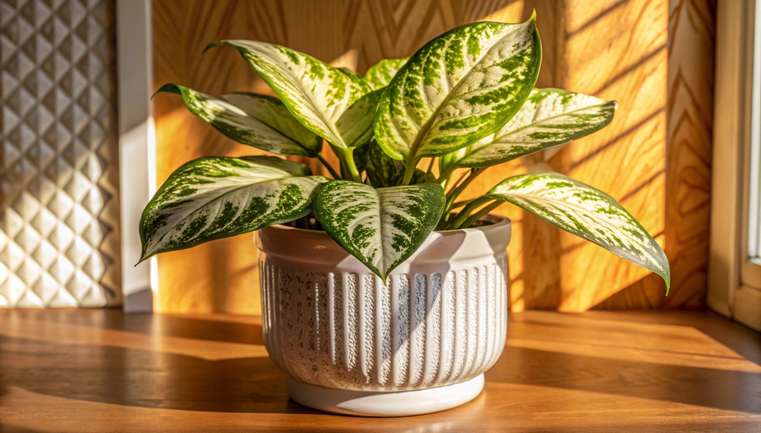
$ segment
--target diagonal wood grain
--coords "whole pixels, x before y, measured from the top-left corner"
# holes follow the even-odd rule
[[[714,72],[715,18],[715,2],[711,0],[669,0],[668,71],[666,117],[667,115],[664,199],[663,207],[665,212],[664,237],[666,249],[672,265],[672,295],[664,299],[657,287],[657,281],[648,279],[617,293],[598,305],[599,308],[625,308],[635,305],[644,307],[697,308],[704,305],[707,280],[707,269],[711,164]]]

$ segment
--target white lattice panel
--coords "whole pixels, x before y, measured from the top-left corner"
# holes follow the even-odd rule
[[[2,115],[0,161],[0,306],[101,306],[120,304],[117,167],[114,2],[106,0],[0,0],[0,46]]]

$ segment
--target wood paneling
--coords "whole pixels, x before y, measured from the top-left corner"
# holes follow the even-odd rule
[[[758,432],[761,421],[761,350],[757,333],[713,314],[696,312],[593,312],[577,315],[532,311],[512,315],[506,349],[497,363],[487,374],[486,390],[472,402],[455,409],[427,415],[398,418],[369,418],[338,416],[314,411],[287,400],[285,376],[270,360],[262,343],[260,318],[217,315],[128,315],[112,310],[25,311],[0,311],[0,354],[2,403],[0,407],[0,430],[4,432],[218,432],[293,432],[316,433],[339,432],[391,432],[482,433],[533,432],[577,433],[640,432],[739,433]]]
[[[541,308],[577,311],[592,308],[635,308],[700,306],[704,299],[709,189],[713,27],[713,6],[708,0],[550,1],[365,0],[279,1],[191,1],[153,0],[156,86],[171,80],[213,93],[234,90],[268,91],[232,50],[213,50],[201,56],[203,46],[218,38],[244,38],[278,42],[310,53],[329,62],[363,71],[380,58],[407,56],[428,39],[456,25],[482,19],[517,21],[537,10],[545,50],[540,85],[562,87],[618,100],[621,106],[613,123],[602,132],[578,141],[547,157],[547,164],[615,195],[663,244],[672,261],[673,295],[664,299],[659,279],[603,250],[557,230],[515,209],[499,209],[514,220],[513,242],[509,248],[512,309]],[[159,310],[257,312],[259,305],[255,251],[249,234],[184,251],[165,254],[159,258],[160,277]],[[188,159],[204,155],[257,153],[250,148],[229,141],[184,111],[175,97],[163,96],[155,98],[159,181]],[[523,161],[491,168],[476,183],[471,195],[477,195],[509,174],[526,169]]]
[[[715,18],[715,2],[708,0],[670,0],[668,5],[667,80],[665,112],[666,116],[666,133],[665,148],[659,147],[661,171],[659,191],[663,191],[663,201],[658,203],[657,212],[663,214],[662,237],[672,268],[672,294],[665,298],[655,278],[649,277],[614,293],[598,304],[598,308],[626,308],[637,307],[696,308],[704,305],[706,292],[709,224],[714,72]],[[651,203],[649,211],[642,209],[647,214],[656,211]],[[637,99],[636,104],[641,105],[644,99]],[[658,226],[647,226],[653,230]]]
[[[666,137],[668,92],[668,0],[613,2],[596,2],[565,0],[566,7],[562,24],[562,53],[557,60],[558,86],[618,101],[619,107],[612,123],[600,132],[565,147],[549,161],[553,168],[609,193],[621,202],[661,244],[665,244],[667,144]],[[565,233],[558,233],[556,246],[560,253],[551,255],[547,268],[556,267],[560,277],[556,288],[559,298],[558,309],[568,311],[579,311],[594,307],[622,290],[637,292],[626,306],[640,308],[658,305],[662,302],[663,285],[657,277],[634,265],[621,260],[598,247]]]

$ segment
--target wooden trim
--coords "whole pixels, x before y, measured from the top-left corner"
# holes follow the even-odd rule
[[[745,84],[743,62],[745,49],[743,15],[746,11],[746,2],[722,1],[717,4],[716,71],[715,99],[714,143],[722,143],[722,146],[714,146],[713,158],[711,219],[709,265],[709,287],[707,301],[710,307],[723,315],[732,316],[732,289],[739,283],[738,270],[736,265],[739,252],[737,243],[738,217],[738,194],[727,194],[726,191],[737,191],[740,184],[739,178],[740,146],[743,140],[745,96],[742,90]]]
[[[747,259],[742,263],[740,271],[740,277],[742,284],[748,286],[761,290],[761,261],[757,258],[753,259],[746,256],[742,256]],[[761,309],[757,315],[761,316]]]
[[[748,43],[752,46],[748,50],[751,59],[747,64],[750,85],[752,89],[747,118],[749,134],[743,144],[741,160],[742,180],[742,202],[741,215],[742,221],[740,237],[741,258],[742,262],[740,266],[740,285],[749,286],[761,290],[761,262],[757,245],[759,224],[759,185],[759,150],[761,150],[761,124],[757,121],[761,113],[761,38],[756,29],[761,23],[761,14],[755,1],[749,5],[748,16],[753,18],[749,22]],[[761,308],[756,314],[761,318]]]
[[[117,26],[119,146],[119,169],[121,220],[122,291],[124,302],[123,306],[126,311],[152,311],[154,295],[157,289],[157,262],[155,258],[136,266],[141,254],[141,244],[138,235],[139,220],[141,211],[156,189],[156,175],[154,125],[150,100],[152,87],[152,43],[150,23],[150,0],[117,0]]]
[[[753,67],[754,51],[755,2],[725,1],[718,2],[717,9],[716,71],[714,134],[713,139],[715,144],[713,155],[712,194],[709,267],[708,306],[717,311],[753,327],[759,327],[761,315],[761,292],[742,284],[751,267],[757,266],[748,261],[747,227],[748,223],[748,157],[751,140],[759,135],[753,125],[753,95],[760,90],[754,87]]]
[[[757,331],[761,331],[761,289],[744,285],[740,285],[735,292],[734,318],[739,322],[744,324]]]

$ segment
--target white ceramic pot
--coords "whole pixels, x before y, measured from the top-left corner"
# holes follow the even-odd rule
[[[372,416],[397,416],[427,413],[454,407],[475,398],[484,387],[483,373],[495,363],[504,348],[507,322],[507,262],[505,252],[510,236],[509,220],[501,220],[488,226],[432,233],[418,251],[392,273],[389,287],[323,232],[276,226],[259,231],[260,267],[265,345],[273,361],[290,376],[289,393],[292,399],[307,406],[332,412]]]

